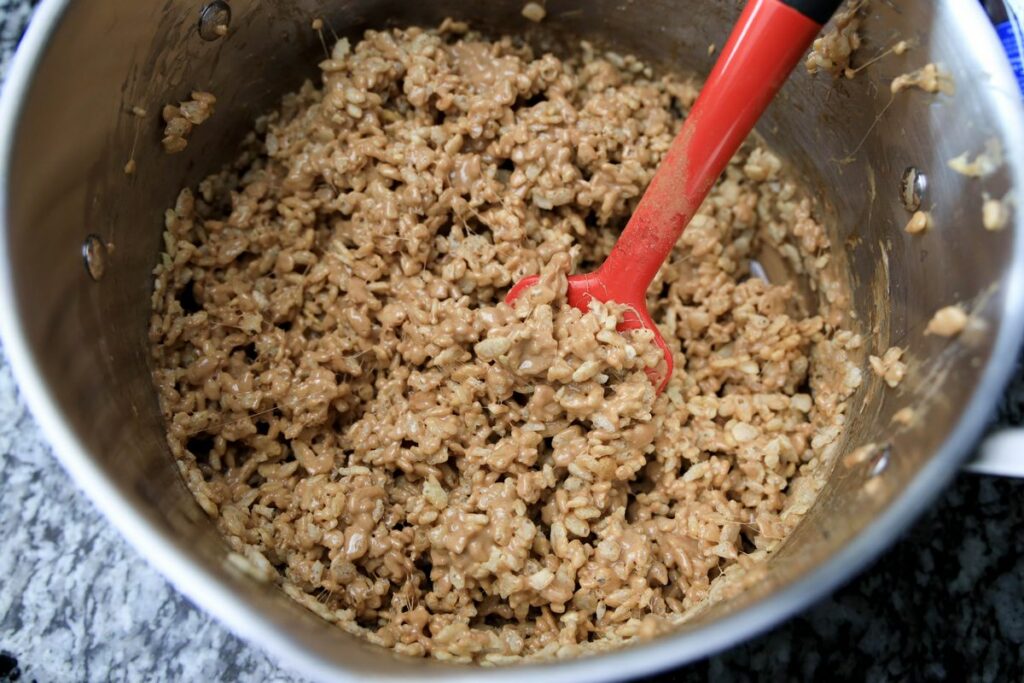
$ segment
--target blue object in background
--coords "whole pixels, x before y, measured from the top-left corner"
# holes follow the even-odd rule
[[[1019,32],[1019,28],[1015,29],[1013,22],[1008,20],[995,26],[1008,58],[1015,74],[1017,82],[1024,95],[1024,62],[1022,62],[1021,47],[1018,41]]]
[[[1024,95],[1024,63],[1022,63],[1022,53],[1024,53],[1024,33],[1022,33],[1022,22],[1024,22],[1024,0],[981,0],[982,4],[991,18],[1014,73],[1019,87]]]

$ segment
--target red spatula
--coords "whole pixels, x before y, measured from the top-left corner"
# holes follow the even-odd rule
[[[567,297],[569,304],[586,312],[592,299],[626,304],[632,309],[620,326],[620,330],[650,328],[667,361],[663,371],[651,370],[652,380],[660,393],[672,375],[673,356],[647,310],[646,291],[681,234],[727,164],[841,0],[749,0],[726,45],[681,130],[671,146],[628,223],[605,262],[595,272],[569,276]],[[511,305],[521,293],[537,282],[537,275],[520,280],[508,293],[505,301]]]

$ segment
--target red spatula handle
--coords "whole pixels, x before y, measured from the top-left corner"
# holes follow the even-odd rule
[[[614,299],[621,302],[642,302],[648,286],[720,174],[820,30],[821,24],[791,5],[803,5],[816,11],[819,17],[829,6],[834,11],[837,1],[788,0],[750,0],[744,10],[690,114],[610,255],[597,274]]]

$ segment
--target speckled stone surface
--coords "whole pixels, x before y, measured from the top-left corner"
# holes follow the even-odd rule
[[[0,681],[281,681],[304,680],[233,635],[182,597],[113,530],[64,474],[23,403],[0,351]],[[839,680],[876,681],[1024,681],[1024,483],[960,475],[949,492],[900,542],[863,575],[811,609],[761,637],[711,659],[659,677],[658,681]],[[0,0],[0,71],[5,67],[32,8],[28,2]],[[1009,389],[997,420],[1019,424],[1024,403],[1024,379]]]

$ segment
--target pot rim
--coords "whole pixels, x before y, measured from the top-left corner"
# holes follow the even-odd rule
[[[29,409],[66,470],[97,507],[146,560],[186,596],[240,636],[315,680],[357,681],[368,674],[344,669],[307,649],[279,629],[224,582],[192,560],[185,544],[136,513],[130,500],[113,485],[68,424],[48,388],[21,326],[8,250],[11,163],[23,107],[40,60],[72,0],[43,0],[34,14],[9,69],[0,98],[0,336],[15,377]],[[749,639],[807,607],[854,576],[892,544],[943,490],[980,436],[1003,389],[1012,374],[1024,336],[1024,211],[1014,211],[1013,263],[1001,282],[1005,293],[1003,322],[978,386],[949,437],[887,509],[837,553],[799,579],[746,608],[693,631],[664,636],[651,642],[578,659],[487,668],[487,678],[511,682],[528,673],[538,681],[587,680],[597,682],[651,674],[698,660]],[[970,41],[991,75],[991,89],[1014,94],[1016,86],[990,23],[978,3],[948,2],[964,32],[978,39]],[[1024,187],[1024,109],[1010,97],[1001,103],[1002,137],[1015,187]],[[482,673],[478,666],[410,668],[407,675],[371,675],[377,680],[409,681],[419,678],[471,679]]]

